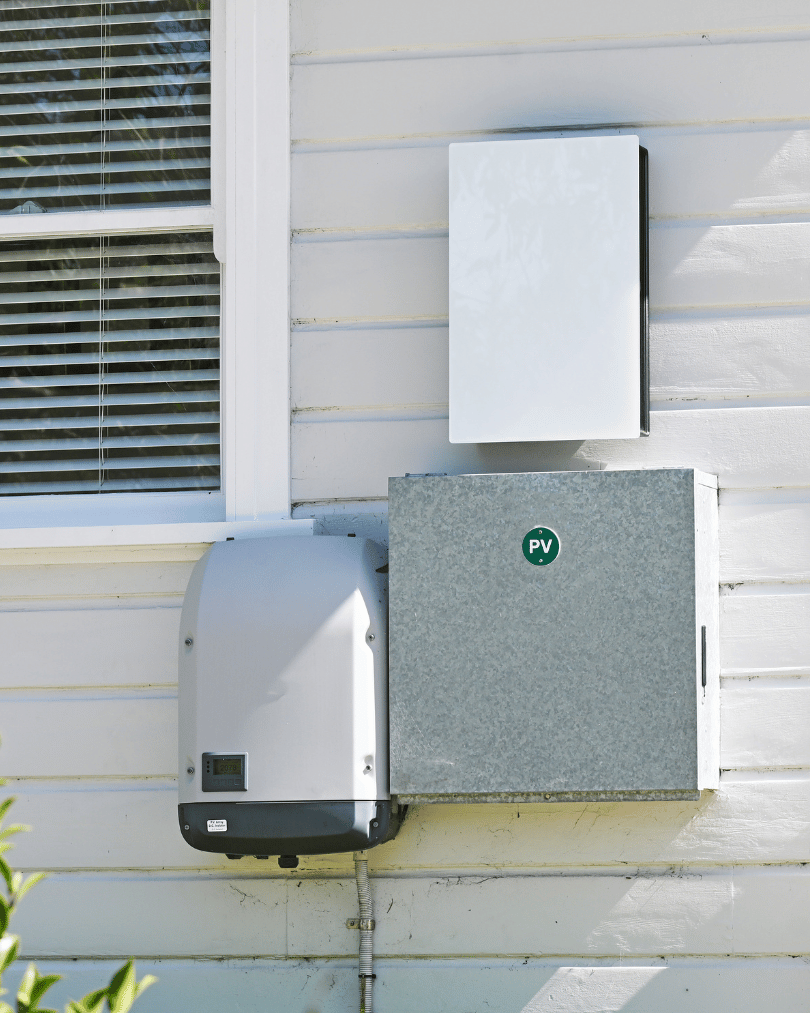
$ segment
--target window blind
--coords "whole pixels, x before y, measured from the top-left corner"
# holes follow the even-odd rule
[[[195,0],[132,0],[103,3],[71,3],[0,0],[0,214],[59,210],[135,208],[145,205],[206,205],[210,199],[210,87],[208,3]]]
[[[0,495],[89,492],[219,489],[219,265],[213,255],[209,233],[24,240],[0,244]]]

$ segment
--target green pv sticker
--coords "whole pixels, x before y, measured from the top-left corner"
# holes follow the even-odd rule
[[[558,535],[550,528],[537,526],[530,530],[525,536],[522,543],[523,554],[527,561],[534,565],[543,566],[550,564],[557,558],[560,550],[560,543]]]

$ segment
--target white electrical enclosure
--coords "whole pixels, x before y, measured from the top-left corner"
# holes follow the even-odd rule
[[[613,136],[450,144],[449,433],[453,443],[633,438],[647,430],[646,301],[646,153],[635,136]]]
[[[180,628],[179,691],[179,812],[182,835],[193,847],[230,854],[287,855],[322,853],[368,847],[386,838],[390,821],[387,748],[387,619],[382,554],[377,544],[361,538],[325,537],[248,539],[216,543],[195,566],[186,594]]]

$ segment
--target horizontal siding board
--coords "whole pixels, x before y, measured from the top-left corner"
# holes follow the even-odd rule
[[[778,594],[724,595],[720,599],[721,639],[721,665],[724,671],[766,670],[781,669],[786,672],[810,668],[810,593],[795,594]]]
[[[804,581],[810,579],[810,487],[748,490],[722,490],[719,499],[720,559],[720,582],[733,583],[751,581]],[[317,518],[319,525],[325,532],[343,534],[356,529],[388,545],[387,500],[367,501],[348,500],[327,503],[303,504],[296,507],[296,515]]]
[[[445,48],[569,39],[602,41],[606,39],[690,35],[739,33],[744,36],[757,32],[788,32],[810,27],[806,7],[798,0],[770,7],[757,0],[734,3],[723,0],[690,0],[672,6],[636,2],[610,9],[597,0],[580,0],[573,4],[549,7],[526,4],[524,0],[505,0],[497,5],[466,0],[445,0],[438,6],[427,0],[414,0],[405,8],[389,8],[383,18],[374,0],[307,0],[292,5],[292,47],[294,52],[389,50]]]
[[[501,804],[436,804],[412,806],[397,839],[369,853],[370,868],[378,874],[418,875],[421,871],[466,869],[476,873],[505,868],[705,865],[805,862],[810,856],[810,777],[768,774],[736,781],[724,774],[719,789],[694,802]],[[81,781],[13,782],[9,788],[18,798],[12,818],[33,826],[33,832],[16,837],[13,864],[26,869],[233,869],[225,857],[191,849],[182,839],[178,825],[175,781]],[[301,872],[352,874],[350,854],[301,858]],[[247,858],[238,866],[268,876],[287,876],[275,864]]]
[[[806,115],[810,86],[806,73],[808,43],[803,41],[663,47],[519,54],[294,66],[292,81],[292,136],[296,139],[342,139],[358,137],[391,137],[468,131],[598,124],[651,124],[747,120],[800,119]]]
[[[788,684],[774,682],[767,679],[726,681],[722,694],[721,767],[745,768],[810,767],[810,681],[803,679],[789,680]]]
[[[685,317],[652,319],[650,329],[651,397],[653,401],[729,398],[747,398],[755,406],[758,398],[805,398],[810,390],[810,314],[802,310],[798,312],[755,311],[747,315],[690,315]]]
[[[807,170],[810,163],[810,131],[797,125],[793,128],[689,130],[681,128],[651,128],[635,130],[649,154],[651,216],[668,218],[801,213],[810,211]],[[448,141],[434,145],[353,150],[299,151],[292,154],[291,226],[297,230],[362,229],[447,225],[448,218]],[[501,134],[491,138],[506,140]]]
[[[448,312],[448,242],[446,238],[421,238],[417,239],[392,239],[293,244],[292,254],[291,311],[294,318],[330,321],[361,319],[425,317],[446,317]]]
[[[294,409],[371,405],[446,404],[448,397],[447,328],[422,328],[424,329],[369,330],[338,332],[299,332],[293,334],[291,357],[292,404]]]
[[[492,875],[406,878],[374,877],[373,887],[377,916],[375,951],[382,956],[440,953],[449,955],[566,954],[603,956],[675,954],[806,953],[810,948],[810,926],[805,915],[810,898],[810,872],[791,867],[650,875]],[[265,955],[316,956],[357,954],[357,933],[345,927],[345,920],[357,914],[357,896],[353,879],[231,877],[201,873],[146,875],[56,874],[32,892],[16,917],[27,955]]]
[[[440,146],[315,152],[293,152],[291,164],[291,225],[294,230],[314,229],[375,228],[411,226],[448,222],[448,150],[446,142]]]
[[[122,595],[183,595],[194,563],[161,561],[128,563],[107,562],[78,565],[68,563],[0,565],[0,605],[3,599],[65,597],[89,598],[116,597]]]
[[[770,492],[744,494],[724,493],[720,500],[720,578],[726,582],[776,580],[810,581],[810,490],[775,490]]]
[[[15,566],[69,565],[75,567],[86,564],[95,565],[106,563],[124,564],[129,563],[195,563],[210,545],[206,543],[181,544],[141,545],[56,546],[29,548],[0,548],[0,567]]]
[[[181,609],[176,608],[104,609],[0,612],[0,641],[4,646],[4,662],[0,670],[0,688],[21,687],[44,687],[99,686],[176,683],[178,636]]]
[[[802,304],[808,302],[807,280],[810,275],[810,223],[798,222],[774,224],[749,224],[714,226],[665,226],[652,229],[650,239],[650,299],[652,305],[672,307],[685,306],[708,306]]]
[[[467,958],[443,959],[376,959],[374,991],[379,1008],[387,1013],[411,1013],[415,1010],[441,1009],[442,1013],[463,1013],[486,1008],[528,1013],[544,1013],[549,1007],[562,1013],[701,1013],[711,1009],[756,1013],[772,1007],[782,1013],[805,1013],[810,971],[807,959],[775,958],[698,959],[674,958],[652,961],[580,960],[528,957],[515,960],[488,957],[485,961]],[[325,960],[274,960],[257,958],[238,960],[139,960],[138,975],[152,973],[160,980],[138,999],[138,1013],[190,1013],[218,1009],[244,1013],[265,1009],[290,1013],[344,1013],[358,1004],[357,959],[348,957]],[[40,972],[66,976],[48,994],[47,1002],[60,1008],[69,999],[87,993],[108,980],[115,965],[108,962],[40,960]],[[13,969],[8,980],[16,983]]]
[[[49,696],[6,694],[2,697],[3,727],[2,772],[8,776],[45,777],[113,776],[175,776],[177,769],[177,697],[156,691],[88,691]]]
[[[668,312],[696,307],[805,306],[810,302],[810,223],[797,222],[772,224],[741,224],[717,226],[663,225],[650,229],[650,297],[653,308],[667,308]],[[300,242],[293,245],[292,314],[296,320],[345,321],[448,317],[448,239],[441,237]]]
[[[566,953],[612,955],[623,953],[726,953],[734,951],[731,873],[720,870],[704,876],[626,878],[622,875],[562,876],[483,876],[410,879],[374,879],[376,909],[380,912],[375,933],[375,950],[382,955],[401,954],[415,955],[436,952],[437,944],[447,954]],[[357,942],[342,937],[324,914],[328,911],[352,916],[356,903],[352,883],[340,880],[308,880],[290,896],[288,907],[288,949],[291,954],[314,955],[354,951]]]
[[[15,931],[22,936],[24,957],[84,955],[126,957],[131,955],[178,956],[202,955],[211,956],[285,955],[286,948],[285,908],[288,884],[282,879],[241,879],[199,874],[159,875],[74,873],[53,875],[29,894],[15,917]]]
[[[650,331],[651,371],[651,396],[653,403],[686,400],[691,408],[696,400],[745,398],[753,405],[766,398],[806,399],[810,390],[810,314],[802,313],[652,320]],[[295,410],[362,408],[371,412],[398,407],[429,408],[441,406],[446,416],[448,396],[448,331],[446,327],[402,328],[383,328],[295,331],[292,338],[292,402]]]
[[[295,502],[387,496],[387,477],[413,473],[481,473],[592,468],[696,467],[718,476],[722,488],[747,488],[806,485],[810,466],[810,407],[652,412],[652,436],[638,440],[545,444],[450,445],[446,421],[352,422],[295,423],[292,428],[292,497]]]

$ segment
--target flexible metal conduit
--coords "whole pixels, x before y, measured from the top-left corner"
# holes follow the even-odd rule
[[[359,906],[359,924],[360,936],[359,955],[360,1013],[373,1013],[373,983],[375,976],[373,972],[373,941],[372,936],[374,925],[372,903],[368,874],[367,851],[353,853]]]

